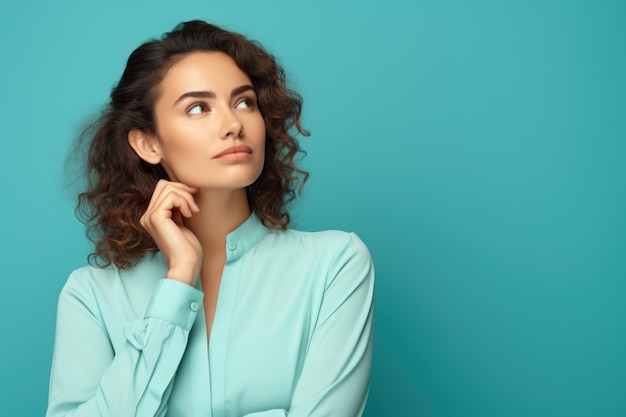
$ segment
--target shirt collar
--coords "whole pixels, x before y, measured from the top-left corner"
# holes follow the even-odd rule
[[[226,254],[227,262],[233,261],[240,257],[264,238],[270,232],[261,222],[255,213],[252,213],[247,220],[226,236]]]

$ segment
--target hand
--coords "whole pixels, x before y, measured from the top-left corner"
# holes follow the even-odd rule
[[[189,218],[195,213],[199,212],[199,208],[194,200],[193,195],[198,190],[182,183],[160,180],[156,186],[147,209],[140,219],[140,223],[154,240],[162,254],[168,266],[166,278],[176,279],[194,287],[199,274],[202,257],[202,248],[198,239],[183,223],[183,217]]]

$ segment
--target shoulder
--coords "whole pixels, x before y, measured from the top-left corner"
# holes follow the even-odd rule
[[[156,286],[158,279],[163,277],[164,263],[160,254],[151,254],[145,256],[129,269],[121,269],[113,265],[102,267],[87,265],[72,271],[62,289],[59,301],[77,300],[89,307],[92,304],[98,304],[105,300],[114,298],[122,292],[131,295],[136,287]]]
[[[284,231],[272,232],[264,242],[268,251],[272,252],[273,260],[279,258],[301,267],[305,265],[310,269],[320,272],[325,271],[327,285],[339,275],[351,275],[373,281],[373,262],[371,254],[364,242],[355,233],[335,230],[330,230],[314,232],[309,232],[292,229]]]
[[[340,255],[351,255],[371,259],[370,253],[366,245],[356,233],[336,230],[330,230],[311,232],[292,229],[288,229],[284,231],[272,231],[268,236],[265,243],[272,246],[274,250],[279,249],[291,254],[304,252],[309,254],[314,253],[320,256],[325,255],[333,257]]]
[[[339,249],[358,252],[362,252],[370,254],[366,246],[356,233],[337,230],[329,230],[312,232],[293,229],[286,229],[288,230],[275,232],[271,233],[276,242],[286,243],[285,244],[302,246],[315,247],[319,249],[326,248],[330,251],[335,251]]]
[[[61,292],[61,296],[67,295],[70,296],[78,296],[85,299],[90,294],[92,295],[96,289],[120,274],[117,267],[111,265],[104,267],[98,267],[91,265],[86,265],[71,272]]]

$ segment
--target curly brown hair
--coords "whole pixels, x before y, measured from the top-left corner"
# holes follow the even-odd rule
[[[297,196],[309,174],[295,165],[295,158],[303,153],[294,134],[310,135],[300,124],[302,97],[287,86],[284,71],[274,58],[257,43],[237,34],[199,20],[181,23],[158,39],[146,42],[132,52],[120,81],[112,90],[109,102],[96,121],[86,128],[77,140],[75,152],[85,149],[87,154],[85,166],[87,190],[79,194],[76,209],[77,217],[86,225],[88,238],[96,245],[88,259],[90,264],[103,267],[112,263],[121,268],[127,268],[147,253],[159,251],[156,244],[138,222],[145,211],[157,182],[168,177],[161,165],[151,165],[139,158],[128,143],[127,137],[131,128],[150,133],[155,133],[154,105],[158,97],[160,84],[169,68],[189,53],[200,51],[219,51],[228,54],[250,78],[256,91],[259,107],[265,123],[266,135],[264,167],[260,177],[246,189],[250,208],[269,229],[286,229],[290,219],[286,206]]]

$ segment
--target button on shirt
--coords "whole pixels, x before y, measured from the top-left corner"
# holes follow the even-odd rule
[[[311,233],[292,230],[271,232],[253,215],[226,238],[227,260],[224,267],[210,340],[208,345],[200,284],[197,289],[175,280],[163,278],[168,268],[160,253],[146,256],[130,269],[84,267],[71,274],[60,295],[47,416],[154,417],[283,417],[326,416],[349,417],[362,415],[367,396],[371,360],[374,271],[368,250],[355,234],[336,231]]]

